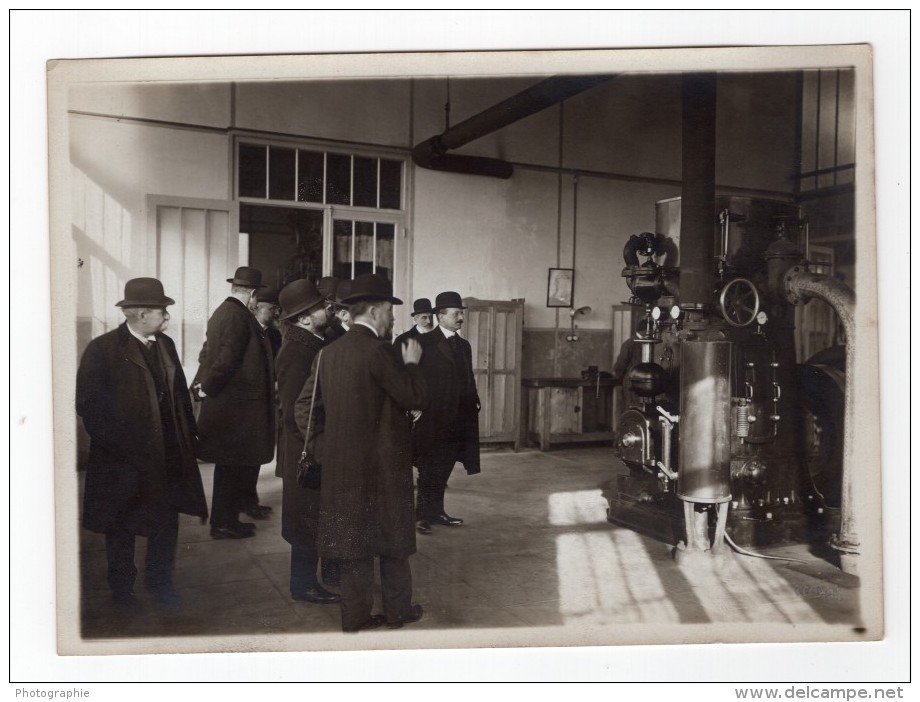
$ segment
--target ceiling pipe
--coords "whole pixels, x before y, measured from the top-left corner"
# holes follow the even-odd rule
[[[427,140],[416,145],[412,151],[413,163],[424,168],[459,173],[488,176],[506,179],[511,177],[514,167],[507,161],[486,157],[455,155],[447,154],[449,150],[455,149],[596,86],[612,79],[614,75],[593,75],[589,76],[555,76],[542,81]]]

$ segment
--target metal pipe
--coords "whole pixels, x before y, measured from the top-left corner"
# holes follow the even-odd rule
[[[477,139],[607,81],[615,76],[607,74],[583,76],[556,76],[546,79],[507,99],[416,145],[412,150],[413,161],[422,168],[503,178],[509,178],[513,172],[513,166],[507,161],[483,157],[448,155],[447,151],[458,148]]]
[[[684,74],[682,94],[682,186],[680,240],[680,307],[685,308],[700,308],[711,304],[714,250],[715,188],[716,75],[712,73]]]
[[[820,298],[832,306],[841,321],[846,338],[845,410],[840,522],[840,533],[831,538],[831,546],[843,554],[858,555],[860,546],[857,515],[854,510],[854,487],[853,482],[855,471],[853,451],[853,441],[856,403],[855,392],[856,355],[855,350],[855,294],[848,286],[834,278],[810,272],[794,265],[786,274],[784,280],[787,299],[793,304],[804,304],[812,296]]]

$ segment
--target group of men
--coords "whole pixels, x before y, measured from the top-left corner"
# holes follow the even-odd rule
[[[172,340],[164,332],[170,319],[166,308],[174,303],[154,277],[128,280],[120,306],[126,322],[89,343],[78,369],[76,406],[91,440],[84,492],[83,527],[105,534],[110,589],[117,604],[136,606],[134,537],[148,537],[145,587],[157,601],[172,607],[182,604],[173,584],[179,513],[209,517],[197,459],[215,464],[209,534],[217,540],[254,537],[257,525],[240,520],[241,513],[258,520],[270,518],[271,508],[260,504],[257,489],[260,467],[277,455],[276,472],[283,480],[281,534],[291,544],[290,592],[293,599],[316,604],[341,604],[342,631],[353,632],[384,626],[398,628],[422,618],[422,606],[413,603],[409,556],[416,551],[416,534],[431,535],[434,526],[458,527],[464,521],[446,514],[443,495],[456,461],[470,473],[479,473],[478,399],[469,343],[459,336],[465,308],[458,292],[447,292],[413,303],[413,328],[393,341],[394,305],[401,305],[388,280],[372,273],[349,279],[294,280],[275,295],[262,284],[259,270],[243,266],[230,279],[230,296],[212,313],[191,394]],[[302,486],[297,467],[306,453],[322,466],[319,485]],[[378,559],[384,613],[373,615],[374,559]],[[419,472],[413,500],[413,464]],[[196,422],[191,396],[200,401]],[[323,586],[339,585],[339,595]]]

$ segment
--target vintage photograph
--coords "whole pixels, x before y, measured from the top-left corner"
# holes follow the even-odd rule
[[[870,46],[315,55],[63,60],[47,66],[50,149],[58,653],[63,656],[166,653],[877,641],[884,637],[883,614],[872,65]]]

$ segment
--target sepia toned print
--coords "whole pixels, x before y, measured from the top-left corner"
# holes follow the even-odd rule
[[[879,432],[854,430],[878,423],[871,61],[865,46],[844,47],[471,54],[238,57],[53,62],[49,65],[54,315],[61,331],[54,340],[59,653],[67,655],[171,652],[268,651],[878,640],[882,635]],[[92,432],[75,414],[73,389],[86,348],[125,321],[119,306],[129,281],[155,277],[171,300],[167,334],[190,386],[199,372],[210,319],[232,291],[230,279],[242,268],[259,270],[261,283],[279,292],[295,281],[378,276],[401,302],[456,291],[479,397],[479,473],[449,472],[448,502],[453,520],[416,533],[411,586],[423,614],[407,626],[343,633],[337,604],[293,601],[289,589],[291,548],[281,535],[282,485],[274,457],[260,467],[257,503],[267,507],[245,538],[219,538],[194,515],[180,514],[173,583],[182,605],[166,606],[138,589],[139,609],[118,607],[109,593],[105,537],[81,522]],[[393,337],[413,327],[410,306],[393,304]],[[216,466],[198,455],[204,494],[211,495]],[[336,592],[336,577],[321,565],[320,577]],[[422,353],[441,353],[423,334]],[[145,546],[134,554],[143,578]]]

